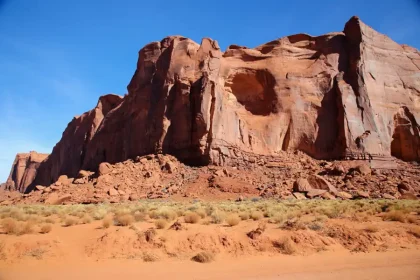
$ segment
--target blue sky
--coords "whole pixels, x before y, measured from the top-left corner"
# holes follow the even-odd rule
[[[16,153],[29,151],[50,152],[73,116],[78,115],[94,107],[99,96],[108,93],[125,94],[127,85],[135,69],[138,50],[147,43],[159,40],[168,35],[183,35],[200,43],[201,37],[210,37],[219,41],[219,45],[224,49],[231,44],[253,47],[283,36],[298,33],[316,35],[342,30],[346,21],[353,15],[357,15],[366,23],[400,43],[408,44],[420,49],[420,0],[355,0],[349,1],[331,0],[323,1],[303,0],[291,1],[269,0],[262,1],[232,0],[193,1],[79,0],[0,0],[0,182],[6,180]]]

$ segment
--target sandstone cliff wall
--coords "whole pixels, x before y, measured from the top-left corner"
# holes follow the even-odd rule
[[[343,158],[347,155],[395,156],[404,160],[420,160],[419,136],[420,100],[420,55],[417,49],[400,45],[366,25],[356,16],[346,23],[344,31],[315,37],[305,34],[292,35],[262,45],[252,49],[234,45],[222,52],[216,41],[206,38],[200,44],[180,36],[168,37],[159,42],[152,42],[140,50],[136,70],[128,86],[128,94],[123,98],[112,95],[101,97],[96,108],[72,120],[50,156],[40,167],[34,184],[48,185],[62,174],[74,177],[80,169],[96,170],[101,162],[115,163],[141,155],[161,152],[173,155],[189,165],[235,165],[245,161],[254,161],[258,155],[274,156],[285,151],[300,150],[317,159]]]

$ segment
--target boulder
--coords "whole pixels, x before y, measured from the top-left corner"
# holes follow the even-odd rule
[[[382,197],[385,199],[390,199],[392,200],[397,199],[395,197],[387,193],[383,193],[385,194],[382,194]]]
[[[402,194],[408,193],[412,193],[414,191],[412,187],[406,182],[403,182],[399,183],[397,187],[399,192]]]
[[[325,199],[332,200],[336,200],[336,197],[330,193],[328,192],[325,193],[320,196]]]
[[[78,178],[73,181],[73,184],[83,184],[87,183],[87,178],[85,177],[83,178]]]
[[[300,178],[296,180],[293,185],[293,191],[296,192],[307,192],[312,189],[312,188],[307,179],[303,178]]]
[[[310,189],[306,194],[306,195],[308,198],[312,198],[316,197],[321,196],[326,193],[327,193],[327,190],[315,189]]]
[[[85,178],[90,176],[91,172],[84,170],[80,170],[78,173],[77,177],[75,178]]]
[[[352,195],[348,193],[343,191],[338,191],[340,192],[335,193],[336,196],[341,198],[344,199],[352,199],[353,197]]]
[[[111,188],[108,190],[108,194],[111,196],[115,196],[119,195],[119,193],[115,188]]]
[[[407,192],[403,194],[399,197],[399,199],[412,200],[417,200],[418,198],[414,193],[410,192]]]
[[[43,193],[48,193],[52,191],[51,187],[46,187],[43,191]]]
[[[111,172],[113,168],[112,169],[112,165],[106,162],[102,162],[99,166],[98,170],[99,176],[105,175]]]
[[[360,174],[365,175],[370,175],[372,171],[368,164],[361,164],[356,167],[356,169]]]
[[[46,187],[40,185],[36,185],[38,186],[35,186],[35,189],[39,191],[41,191],[45,189]]]
[[[131,201],[135,201],[139,200],[139,196],[135,194],[130,194],[128,199]]]
[[[307,199],[305,195],[299,192],[294,192],[293,195],[296,199],[300,200],[304,200]]]
[[[370,194],[368,192],[360,190],[357,190],[356,193],[356,197],[361,198],[370,198]]]
[[[334,194],[338,192],[338,191],[332,184],[322,177],[318,175],[312,175],[308,177],[308,181],[312,188],[317,189],[322,189]]]
[[[168,161],[167,163],[166,161],[165,168],[169,173],[174,173],[176,170],[177,169],[175,163],[174,163],[170,161]]]
[[[63,204],[63,203],[71,200],[72,196],[70,195],[65,195],[59,196],[59,195],[55,193],[51,193],[48,198],[45,200],[45,204],[54,205],[59,205]]]

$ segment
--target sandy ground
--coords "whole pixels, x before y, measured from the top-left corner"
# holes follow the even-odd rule
[[[315,247],[308,249],[312,245],[317,244],[312,231],[302,231],[289,233],[304,238],[305,243],[300,245],[298,255],[283,255],[270,248],[262,252],[250,245],[245,233],[256,226],[255,222],[244,222],[239,226],[231,228],[220,225],[187,225],[187,229],[182,231],[158,230],[158,234],[154,243],[139,242],[137,233],[128,227],[112,227],[108,229],[101,229],[99,221],[90,224],[67,227],[55,225],[50,234],[31,234],[20,236],[0,235],[0,241],[7,246],[2,249],[9,256],[4,260],[0,260],[0,280],[29,279],[33,280],[97,279],[178,279],[341,279],[420,279],[420,251],[416,241],[410,236],[404,237],[404,224],[380,223],[381,230],[364,242],[374,242],[383,241],[389,244],[388,249],[378,253],[379,244],[367,252],[353,253],[332,239],[326,250],[317,251]],[[208,250],[215,249],[218,253],[214,262],[203,264],[190,261],[190,256],[204,247]],[[162,254],[157,262],[144,262],[138,254],[149,249]],[[271,239],[286,233],[271,225],[258,242],[263,243],[264,237]],[[142,232],[153,225],[145,222],[134,225]],[[387,230],[401,230],[395,233],[399,239],[387,237]],[[230,244],[224,247],[217,241],[223,236]],[[163,256],[162,251],[173,254],[178,253],[175,257]],[[364,227],[362,223],[354,223],[353,228]],[[163,245],[160,241],[160,237],[165,237]],[[257,243],[251,243],[258,247]]]
[[[420,279],[420,252],[416,249],[407,251],[393,252],[352,254],[347,252],[329,252],[308,256],[292,256],[254,257],[239,259],[219,259],[213,263],[205,264],[194,263],[189,261],[165,261],[153,263],[148,263],[132,260],[118,260],[94,262],[90,261],[86,262],[75,261],[71,262],[47,261],[30,261],[17,264],[1,265],[0,279],[4,280],[21,279],[41,280],[56,279],[100,279],[104,280],[117,278],[126,280],[133,279],[339,279],[343,280],[348,279]]]
[[[262,216],[255,220],[245,219],[233,225],[228,220],[211,224],[209,215],[193,222],[188,222],[189,213],[167,220],[163,227],[159,225],[155,210],[151,210],[148,217],[132,221],[124,226],[121,219],[129,214],[115,214],[115,223],[108,223],[111,212],[102,220],[85,220],[87,211],[93,215],[106,206],[84,209],[81,205],[56,210],[63,215],[53,214],[48,217],[51,221],[49,233],[41,230],[47,221],[42,220],[43,212],[35,207],[26,209],[38,213],[34,216],[24,216],[28,221],[14,221],[21,231],[9,231],[11,218],[3,218],[0,229],[0,280],[28,279],[33,280],[99,279],[103,280],[128,279],[313,279],[420,279],[420,222],[417,212],[407,212],[404,220],[394,220],[384,219],[385,212],[369,216],[365,212],[352,215],[350,210],[338,218],[324,218],[309,211],[309,205],[298,204],[295,208],[301,209],[302,216],[292,211],[292,217],[280,223],[274,223]],[[203,252],[215,258],[206,264],[193,261],[194,257]],[[17,208],[3,214],[18,218]],[[126,205],[121,205],[111,211],[132,210]],[[159,213],[171,213],[169,208],[161,208]],[[75,222],[70,225],[68,221],[70,211]],[[368,203],[369,209],[377,207]],[[362,204],[356,201],[352,206]]]

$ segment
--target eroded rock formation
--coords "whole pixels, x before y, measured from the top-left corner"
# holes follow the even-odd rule
[[[48,185],[58,179],[60,175],[67,175],[75,178],[82,166],[86,151],[87,146],[95,134],[102,121],[109,112],[121,103],[122,97],[116,95],[110,94],[100,97],[96,107],[80,116],[74,117],[63,133],[62,139],[55,146],[51,154],[42,164],[39,168],[36,180],[27,191],[31,191],[36,185]]]
[[[29,185],[33,182],[37,174],[37,171],[42,161],[47,158],[48,154],[43,154],[32,151],[28,153],[21,153],[17,154],[13,163],[10,174],[6,182],[3,186],[4,190],[24,192]]]
[[[260,155],[275,156],[286,151],[300,150],[317,159],[329,159],[342,158],[349,154],[367,154],[371,157],[392,155],[407,160],[419,160],[418,119],[420,115],[420,56],[417,49],[400,45],[361,22],[359,18],[353,17],[346,23],[344,31],[315,37],[303,34],[294,35],[275,40],[252,49],[233,45],[222,53],[216,41],[206,38],[199,44],[180,36],[168,37],[159,42],[150,43],[140,50],[136,70],[128,87],[128,93],[123,99],[113,95],[101,97],[97,107],[70,122],[61,139],[47,160],[41,165],[34,184],[49,185],[62,174],[74,177],[80,169],[96,171],[101,162],[117,163],[138,156],[161,152],[173,155],[183,162],[192,165],[239,165],[245,162],[255,162]]]

